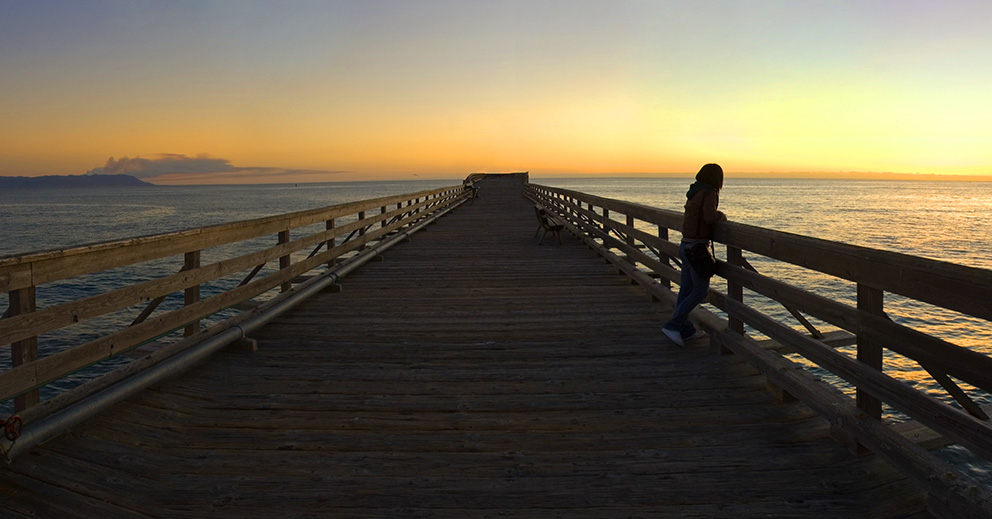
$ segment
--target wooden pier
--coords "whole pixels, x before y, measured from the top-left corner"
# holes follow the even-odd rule
[[[681,349],[664,339],[660,329],[670,311],[669,298],[655,298],[582,240],[566,233],[560,246],[552,236],[537,244],[534,201],[525,198],[522,176],[489,176],[476,184],[480,193],[413,235],[205,361],[120,402],[0,467],[0,517],[302,518],[307,517],[894,517],[923,518],[963,510],[973,517],[988,516],[981,488],[972,509],[935,499],[882,456],[863,452],[856,455],[836,441],[843,428],[804,402],[768,391],[769,376],[747,362],[749,355],[720,355],[718,340],[699,339]],[[714,338],[728,332],[714,328],[712,314],[701,321]]]

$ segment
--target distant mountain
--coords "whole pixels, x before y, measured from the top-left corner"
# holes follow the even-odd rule
[[[50,175],[37,177],[6,177],[0,176],[0,189],[37,189],[54,188],[119,187],[154,186],[130,175],[72,175],[62,176]]]

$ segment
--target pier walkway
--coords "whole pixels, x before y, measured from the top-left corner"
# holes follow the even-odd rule
[[[780,403],[766,389],[765,378],[735,355],[716,355],[705,338],[680,349],[664,339],[660,329],[669,311],[571,235],[560,245],[550,235],[538,246],[533,203],[522,196],[522,183],[513,176],[480,181],[480,196],[341,280],[341,291],[324,291],[254,334],[258,351],[224,350],[182,376],[150,389],[20,457],[0,472],[0,517],[302,518],[307,517],[928,517],[926,496],[876,455],[856,456],[830,438],[828,422],[798,401]]]

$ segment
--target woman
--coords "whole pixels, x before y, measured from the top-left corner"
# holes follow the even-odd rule
[[[681,273],[680,288],[673,317],[663,327],[663,333],[673,342],[680,346],[684,346],[686,340],[698,337],[702,335],[688,319],[690,312],[708,296],[709,278],[699,275],[691,265],[687,257],[687,250],[698,244],[709,247],[713,224],[727,219],[724,213],[718,210],[719,192],[722,187],[724,177],[722,168],[716,164],[706,164],[700,169],[687,193],[683,225],[683,236],[679,249],[679,254],[682,266]]]

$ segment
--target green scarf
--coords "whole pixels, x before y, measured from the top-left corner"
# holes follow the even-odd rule
[[[694,195],[701,191],[712,190],[716,190],[715,187],[707,183],[700,181],[695,181],[690,187],[686,195],[687,199],[692,199]]]

